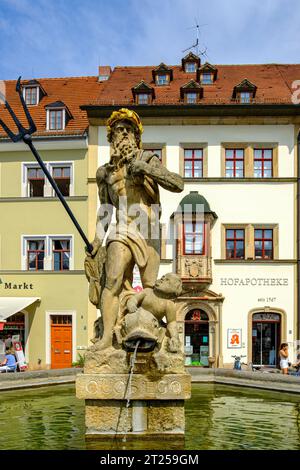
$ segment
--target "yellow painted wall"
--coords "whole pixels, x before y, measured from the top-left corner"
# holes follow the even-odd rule
[[[30,368],[38,368],[38,359],[42,360],[41,367],[50,366],[46,362],[46,312],[51,311],[52,313],[66,311],[76,311],[76,346],[88,345],[88,330],[87,319],[88,297],[88,284],[83,272],[50,273],[45,271],[42,273],[36,273],[26,272],[13,274],[2,271],[0,275],[2,282],[0,285],[0,297],[40,297],[41,301],[32,305],[26,309],[28,313],[29,325],[29,333],[28,337],[29,345],[29,360]],[[5,288],[6,284],[11,282],[13,284],[21,285],[25,282],[28,287],[32,284],[33,289],[9,289]]]
[[[57,198],[22,198],[22,163],[35,162],[34,158],[29,151],[19,152],[3,152],[0,145],[0,280],[0,297],[40,297],[42,302],[34,304],[27,308],[29,325],[28,348],[30,369],[50,367],[50,361],[46,357],[46,349],[50,343],[50,337],[46,338],[46,311],[53,312],[76,311],[76,351],[82,353],[78,346],[88,346],[92,331],[88,318],[88,284],[83,269],[85,255],[83,242],[61,203]],[[21,271],[22,251],[22,235],[73,235],[73,249],[74,271],[57,272],[51,271],[41,271],[35,272]],[[84,232],[88,235],[88,154],[87,149],[39,151],[45,162],[66,161],[73,161],[74,177],[74,197],[67,198],[68,203]],[[33,285],[33,289],[11,289],[5,288],[5,283],[22,284]],[[37,364],[40,358],[41,364]]]
[[[0,188],[1,192],[0,197],[20,197],[22,194],[22,163],[32,162],[37,163],[30,151],[25,150],[22,152],[1,152],[1,146],[0,148],[0,161],[1,169],[0,173],[1,181]],[[75,184],[74,189],[74,195],[81,196],[87,195],[87,165],[86,161],[87,151],[86,149],[78,149],[64,150],[40,150],[39,152],[44,162],[74,161]]]
[[[9,202],[0,202],[0,232],[1,238],[0,255],[0,269],[9,269],[16,270],[21,269],[21,240],[22,235],[44,235],[59,234],[74,235],[74,269],[83,269],[84,254],[84,243],[59,200],[55,199],[48,200],[45,198],[42,200],[36,200],[32,199],[23,201],[17,200]],[[83,201],[69,200],[69,205],[83,230],[87,233],[88,216],[87,201]]]

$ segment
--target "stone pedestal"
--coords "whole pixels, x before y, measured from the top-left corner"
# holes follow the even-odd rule
[[[185,428],[184,405],[184,400],[189,399],[191,394],[191,376],[185,373],[165,374],[133,374],[131,383],[130,404],[127,408],[128,386],[129,374],[86,373],[77,376],[76,385],[76,394],[78,398],[85,399],[86,409],[86,437],[113,438],[117,436],[123,437],[126,433],[128,438],[136,436],[147,438],[171,435],[176,436],[183,436]]]

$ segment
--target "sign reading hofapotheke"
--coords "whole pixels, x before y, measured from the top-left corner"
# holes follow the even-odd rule
[[[288,286],[289,282],[288,278],[254,278],[256,277],[248,278],[226,278],[222,277],[220,280],[220,285],[223,286],[256,286],[254,287],[260,286],[264,287],[269,286]]]

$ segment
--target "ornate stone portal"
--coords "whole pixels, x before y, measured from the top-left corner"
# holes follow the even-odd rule
[[[160,240],[159,219],[161,210],[158,185],[172,192],[181,192],[183,188],[183,178],[163,167],[155,154],[141,149],[142,125],[136,112],[123,109],[113,113],[108,121],[108,139],[113,149],[110,162],[97,170],[96,176],[99,193],[100,207],[92,253],[86,256],[85,269],[90,285],[89,300],[101,310],[101,316],[95,323],[95,336],[85,356],[84,374],[78,376],[76,384],[77,396],[86,400],[86,418],[87,436],[108,437],[122,436],[157,437],[163,435],[183,435],[185,430],[184,409],[184,400],[190,398],[191,383],[189,374],[185,374],[183,353],[180,344],[176,320],[176,299],[182,292],[181,280],[177,275],[170,273],[158,280]],[[133,271],[135,264],[139,268],[143,290],[137,294],[132,287]],[[111,224],[113,209],[116,208],[116,224]]]

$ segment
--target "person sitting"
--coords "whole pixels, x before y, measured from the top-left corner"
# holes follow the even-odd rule
[[[15,356],[13,353],[14,352],[10,349],[9,348],[6,352],[4,361],[1,363],[0,368],[0,372],[12,372],[16,371],[17,367],[17,364]]]

